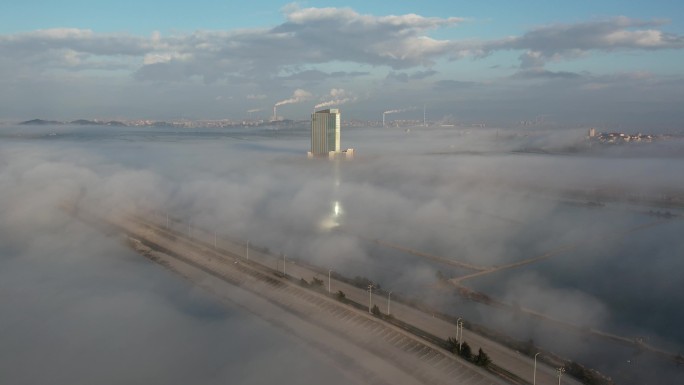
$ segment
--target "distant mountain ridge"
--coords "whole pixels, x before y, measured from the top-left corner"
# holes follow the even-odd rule
[[[275,121],[260,120],[250,121],[241,120],[237,121],[233,121],[228,119],[214,120],[199,120],[195,121],[186,119],[170,121],[161,121],[142,119],[127,121],[129,120],[120,121],[112,120],[112,121],[80,119],[71,121],[61,121],[38,119],[33,119],[17,123],[20,125],[38,126],[47,125],[70,125],[93,126],[132,127],[161,127],[184,128],[213,128],[236,127],[249,127],[274,126],[279,128],[296,127],[299,125],[308,125],[308,121],[302,121],[286,119]]]
[[[34,119],[18,123],[21,125],[62,125],[66,124],[79,125],[97,125],[120,126],[128,126],[124,123],[119,121],[107,121],[109,122],[80,119],[68,122],[63,122],[51,120],[35,119]]]
[[[19,123],[21,125],[59,125],[64,124],[63,122],[47,120],[39,119],[32,119],[34,120],[30,120]]]

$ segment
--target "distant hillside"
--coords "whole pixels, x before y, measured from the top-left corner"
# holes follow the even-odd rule
[[[69,124],[78,125],[98,125],[103,124],[100,122],[88,120],[80,119],[79,120],[75,120],[70,122]]]
[[[19,123],[21,125],[62,125],[66,124],[77,125],[97,125],[120,126],[126,126],[126,124],[122,122],[118,121],[109,121],[109,122],[80,119],[69,122],[62,122],[50,120],[37,119],[33,119]]]
[[[109,122],[101,121],[95,121],[91,120],[79,119],[80,120],[75,120],[70,122],[69,124],[76,125],[98,125],[119,126],[126,126],[126,124],[122,122],[118,121],[107,121]]]
[[[34,120],[30,120],[19,123],[21,125],[59,125],[64,124],[63,122],[48,120],[36,119],[32,119]]]

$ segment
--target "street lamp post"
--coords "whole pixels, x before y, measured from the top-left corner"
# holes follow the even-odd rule
[[[459,325],[462,318],[460,317],[459,317],[456,324],[457,326],[456,335],[456,339],[459,346],[459,352],[460,350],[460,342],[459,329]]]
[[[458,323],[457,327],[460,327],[459,347],[459,352],[460,354],[462,344],[461,340],[463,339],[463,321],[459,321],[459,325]]]
[[[562,384],[561,383],[561,378],[563,375],[565,371],[565,369],[564,367],[560,367],[557,369],[558,375],[558,385]]]
[[[392,292],[391,290],[388,294],[387,310],[387,314],[388,316],[390,315],[390,311],[391,297]]]
[[[331,271],[333,270],[329,269],[328,276],[329,279],[328,290],[329,295],[331,292]]]
[[[537,360],[537,356],[541,353],[537,352],[534,356],[534,362],[533,379],[533,385],[536,385],[536,376]]]
[[[368,285],[369,295],[369,313],[372,313],[372,309],[371,311],[372,305],[372,291],[373,285],[371,284]]]
[[[217,233],[215,230],[214,235],[214,249],[217,249]]]
[[[249,260],[249,240],[247,240],[246,245],[246,259]]]

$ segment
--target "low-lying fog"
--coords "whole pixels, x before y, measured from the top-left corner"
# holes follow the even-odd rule
[[[601,189],[655,198],[684,191],[684,140],[675,138],[648,144],[585,148],[585,130],[511,132],[505,129],[413,128],[343,128],[342,146],[356,148],[354,161],[307,160],[308,129],[209,129],[0,126],[0,383],[126,383],[141,379],[156,383],[264,383],[291,378],[287,383],[329,383],[339,376],[283,332],[236,309],[227,308],[206,293],[131,252],[118,237],[100,233],[69,217],[57,207],[61,201],[75,198],[110,211],[154,209],[165,211],[198,227],[241,238],[345,274],[368,277],[390,290],[430,301],[448,312],[534,342],[612,375],[620,383],[640,383],[640,375],[673,383],[684,379],[684,370],[628,348],[577,335],[467,301],[435,288],[437,271],[450,277],[468,273],[372,243],[373,239],[482,266],[500,265],[540,255],[566,245],[574,249],[541,262],[465,281],[466,285],[508,302],[536,310],[561,320],[630,337],[640,336],[653,345],[675,352],[684,351],[684,334],[679,326],[684,319],[684,283],[679,276],[684,267],[684,225],[681,219],[665,220],[648,212],[662,209],[605,201],[603,206],[557,198],[560,191]]]

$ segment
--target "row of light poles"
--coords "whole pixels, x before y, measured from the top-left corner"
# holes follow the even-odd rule
[[[372,289],[374,288],[373,283],[369,284],[367,288],[369,293],[369,313],[372,313]],[[391,315],[391,296],[392,292],[391,290],[388,294],[387,301],[387,315]],[[332,269],[328,269],[328,292],[330,295],[331,291],[331,277]]]
[[[247,239],[245,247],[245,256],[246,260],[250,259],[249,253],[250,251],[250,241]],[[217,231],[214,231],[213,237],[213,241],[214,249],[218,249],[218,236]],[[188,220],[188,237],[192,239],[193,228],[192,223]],[[166,224],[166,228],[170,230],[170,224],[171,220],[167,211],[165,215]],[[285,268],[286,260],[286,255],[282,253],[283,259],[283,274],[287,273],[286,272]],[[332,270],[329,270],[329,276],[328,291],[330,294],[331,288],[331,279],[330,274]]]
[[[170,229],[170,225],[171,219],[168,212],[166,212],[165,215],[166,229]],[[213,235],[214,235],[213,240],[214,249],[218,249],[218,235],[216,230]],[[246,248],[245,252],[246,260],[249,260],[249,246],[250,242],[248,239],[246,242]],[[188,237],[192,239],[192,224],[189,220],[188,223]]]
[[[248,240],[246,241],[245,256],[246,260],[249,260],[249,251],[250,241]],[[214,249],[218,249],[217,239],[218,239],[217,231],[214,231],[214,240],[213,238]],[[188,235],[191,239],[192,237],[192,229],[191,222],[188,222]],[[167,212],[166,217],[166,228],[169,229],[169,216]],[[285,265],[284,267],[285,259],[285,255],[283,255],[283,273],[285,273]]]
[[[245,249],[245,256],[246,260],[250,259],[249,253],[250,249],[250,241],[247,239]],[[217,231],[214,231],[214,235],[213,239],[214,249],[218,249],[218,236]],[[188,220],[188,236],[192,239],[192,223]],[[170,227],[170,218],[168,213],[166,213],[166,228],[169,229]],[[283,253],[283,274],[285,274],[286,255]],[[331,279],[330,274],[332,270],[329,270],[329,276],[328,291],[330,294],[331,288]]]
[[[372,313],[372,291],[373,285],[369,283],[368,287],[369,297],[369,313]],[[387,300],[387,316],[391,315],[391,296],[393,292],[389,290]]]
[[[218,249],[218,235],[217,231],[214,231],[213,237],[213,241],[214,249]],[[165,215],[166,229],[170,229],[170,222],[171,220],[169,215],[167,211]],[[248,239],[246,242],[246,248],[245,255],[247,260],[249,260],[249,245],[250,241]],[[192,239],[192,224],[189,220],[188,223],[188,237]]]
[[[461,351],[463,336],[463,321],[461,317],[458,317],[456,324],[457,328],[456,335],[459,351]],[[533,379],[533,385],[536,385],[537,358],[540,353],[541,352],[537,352],[534,356]],[[372,313],[372,294],[373,284],[368,284],[369,302],[368,309],[369,313]],[[558,380],[558,385],[560,385],[562,377],[566,371],[564,367],[560,367],[556,369]],[[387,299],[387,315],[391,315],[391,299],[392,291],[389,291]],[[331,277],[332,269],[328,269],[328,293],[331,294]],[[245,255],[247,260],[249,260],[249,247],[250,241],[247,239],[246,244]],[[192,227],[190,222],[188,222],[188,235],[192,237]],[[166,228],[170,227],[170,221],[168,213],[166,213]],[[214,248],[217,248],[217,233],[214,231]],[[285,274],[285,269],[286,257],[283,253],[283,274]]]
[[[368,287],[369,295],[369,313],[372,313],[372,291],[373,285],[369,283]],[[391,315],[391,296],[392,292],[391,291],[388,293],[387,304],[387,315]],[[328,269],[328,293],[331,294],[331,277],[332,269]],[[250,242],[248,239],[246,242],[245,254],[246,260],[249,260],[249,248]],[[192,227],[190,222],[188,222],[188,235],[192,238]],[[285,268],[286,260],[286,256],[287,255],[283,254],[283,274],[287,273],[286,272]],[[214,235],[214,248],[217,249],[217,233],[215,230]],[[166,227],[169,228],[169,217],[167,212],[166,217]]]

